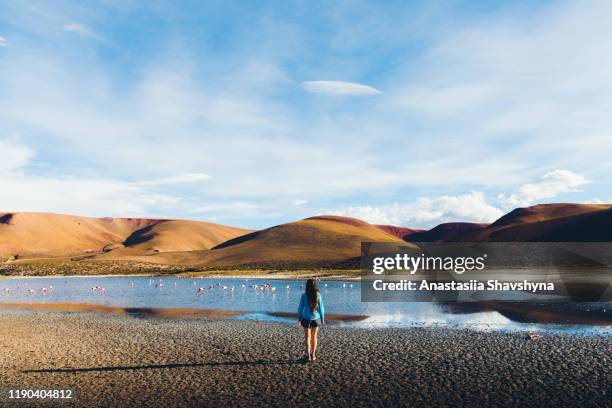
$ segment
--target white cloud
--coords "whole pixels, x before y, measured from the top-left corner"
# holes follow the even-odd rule
[[[501,194],[497,197],[504,208],[511,208],[531,205],[539,200],[544,199],[551,198],[563,193],[574,192],[579,191],[580,187],[592,182],[582,175],[566,170],[562,170],[558,169],[545,174],[541,179],[535,182],[526,184],[522,186],[514,193],[508,196]]]
[[[9,42],[5,37],[1,36],[0,37],[0,47],[7,47],[9,43]]]
[[[490,223],[502,216],[504,212],[495,205],[488,203],[484,193],[480,192],[473,192],[457,196],[421,197],[410,203],[379,206],[359,206],[342,208],[332,212],[332,214],[341,215],[362,219],[371,223],[430,228],[444,222],[469,222]],[[585,176],[566,170],[554,170],[541,177],[538,181],[521,186],[516,192],[509,195],[501,194],[497,197],[501,207],[505,210],[521,206],[527,206],[538,203],[542,200],[555,197],[560,194],[579,191],[578,188],[591,182]],[[601,200],[595,199],[589,203],[601,203]]]
[[[188,183],[192,183],[196,182],[209,180],[210,176],[206,174],[198,173],[188,173],[179,175],[155,179],[136,182],[135,184],[142,186],[158,186],[179,184]]]
[[[349,207],[337,210],[333,214],[358,218],[376,224],[388,224],[412,227],[422,227],[429,228],[444,222],[451,222],[455,221],[489,223],[504,215],[501,210],[488,203],[482,192],[472,192],[467,194],[457,196],[421,197],[412,202],[405,204],[396,203],[392,205],[375,207],[369,206]]]
[[[63,27],[64,30],[70,32],[76,33],[80,35],[89,37],[96,38],[97,36],[91,29],[81,24],[73,22],[65,25]]]
[[[302,88],[308,92],[343,95],[373,95],[380,94],[381,91],[373,87],[359,83],[339,81],[322,81],[306,81],[302,82]]]

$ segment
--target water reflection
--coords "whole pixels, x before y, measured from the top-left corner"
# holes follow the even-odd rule
[[[294,315],[303,287],[304,281],[224,278],[130,277],[64,277],[58,278],[6,278],[0,280],[0,304],[13,307],[31,304],[63,310],[121,313],[141,318],[162,317],[232,316],[236,318],[294,322]],[[452,327],[488,330],[562,330],[584,333],[601,333],[612,335],[612,302],[576,303],[467,302],[407,302],[379,303],[361,302],[360,283],[344,281],[322,281],[320,287],[329,315],[329,323],[365,327]]]

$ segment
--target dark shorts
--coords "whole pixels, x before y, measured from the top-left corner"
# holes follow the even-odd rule
[[[318,319],[314,320],[303,318],[302,318],[300,322],[301,326],[305,328],[311,328],[318,327],[321,325],[321,321]]]

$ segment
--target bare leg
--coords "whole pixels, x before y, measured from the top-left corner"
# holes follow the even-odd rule
[[[316,350],[318,343],[317,334],[318,336],[319,327],[315,327],[311,329],[310,335],[311,337],[310,341],[310,345],[311,353],[310,351],[311,360],[316,360]]]
[[[311,330],[313,329],[305,328],[304,327],[305,341],[306,357],[307,357],[309,361],[311,359],[311,355],[310,351],[311,347]]]

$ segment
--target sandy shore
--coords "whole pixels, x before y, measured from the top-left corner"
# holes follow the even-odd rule
[[[300,363],[302,333],[296,326],[227,319],[139,319],[123,316],[20,311],[1,311],[0,316],[0,389],[21,388],[70,388],[76,391],[76,405],[81,406],[294,406],[389,406],[401,404],[415,406],[606,406],[612,391],[612,339],[608,337],[577,337],[546,334],[538,339],[526,339],[524,334],[508,334],[436,329],[361,329],[328,326],[321,332],[321,347],[317,363]],[[5,390],[0,405],[8,406]]]

